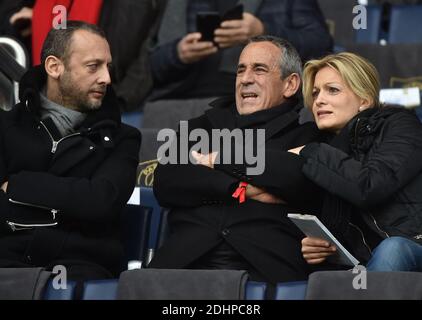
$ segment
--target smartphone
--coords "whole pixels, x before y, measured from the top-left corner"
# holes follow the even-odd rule
[[[203,35],[200,41],[210,41],[212,42],[214,38],[214,31],[219,27],[221,23],[221,19],[219,13],[217,12],[199,12],[196,14],[196,18],[197,32],[199,32]]]
[[[223,21],[232,20],[242,20],[243,18],[243,13],[244,9],[243,4],[239,4],[234,7],[226,11],[223,15],[221,20]]]

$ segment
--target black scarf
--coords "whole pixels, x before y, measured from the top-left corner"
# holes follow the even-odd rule
[[[356,258],[365,263],[370,257],[370,253],[364,245],[362,241],[362,233],[350,224],[357,226],[365,235],[366,239],[369,235],[360,214],[355,206],[337,196],[327,193],[324,196],[321,219],[328,229],[332,231],[336,238],[340,240]],[[368,121],[372,121],[373,114],[377,112],[376,108],[372,108],[360,113],[356,116],[341,130],[339,134],[334,136],[328,144],[352,156],[356,154],[358,149],[365,147],[368,143],[363,143],[361,129],[367,125]],[[379,118],[375,121],[379,122]],[[355,134],[357,130],[359,134]],[[360,119],[359,124],[357,119]]]
[[[333,231],[336,237],[342,238],[347,231],[353,210],[353,206],[347,202],[336,196],[326,192],[323,203],[321,219],[328,229]],[[350,127],[346,126],[338,135],[333,136],[333,137],[329,144],[334,147],[350,154],[350,141],[349,137]]]
[[[280,105],[266,109],[261,110],[253,113],[244,115],[240,115],[235,108],[231,109],[236,113],[236,127],[241,128],[254,128],[259,127],[264,124],[280,116],[293,110],[297,106],[299,102],[297,98],[293,97],[293,98],[287,100]]]

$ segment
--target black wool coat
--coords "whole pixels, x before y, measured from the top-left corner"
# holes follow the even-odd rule
[[[8,260],[12,266],[18,262],[32,266],[49,266],[53,263],[61,262],[65,265],[75,261],[98,265],[113,273],[118,272],[121,247],[118,235],[118,224],[120,212],[125,205],[134,187],[141,137],[139,131],[121,123],[119,110],[112,93],[109,89],[100,109],[90,113],[75,133],[61,139],[52,121],[39,119],[40,100],[39,93],[45,84],[47,76],[43,68],[37,67],[27,72],[21,81],[20,94],[20,101],[11,112],[0,111],[0,177],[1,183],[8,181],[7,193],[0,192],[0,263],[5,265]]]
[[[414,113],[408,110],[389,106],[380,109],[372,108],[358,114],[341,131],[338,138],[345,141],[337,145],[333,142],[329,143],[311,143],[301,150],[301,154],[306,160],[303,170],[305,175],[329,193],[324,202],[322,218],[327,227],[349,246],[352,252],[364,261],[370,258],[370,252],[383,239],[393,236],[401,236],[422,244],[422,166],[422,125]],[[324,208],[329,200],[328,211]]]
[[[170,236],[151,261],[150,268],[185,268],[207,252],[225,241],[231,246],[270,282],[288,281],[306,279],[309,271],[306,263],[302,257],[300,241],[304,236],[287,217],[288,212],[315,210],[319,208],[319,193],[317,188],[305,178],[301,171],[303,163],[300,157],[285,151],[318,139],[320,134],[314,123],[299,125],[298,120],[299,105],[294,99],[280,106],[245,116],[239,116],[232,102],[220,101],[201,117],[188,121],[189,132],[200,127],[210,134],[212,129],[265,129],[265,171],[260,175],[249,175],[245,165],[231,164],[217,164],[214,169],[194,164],[159,164],[155,172],[154,192],[161,205],[172,208],[169,218]],[[268,191],[282,198],[287,204],[266,204],[248,199],[242,205],[231,196],[241,180]],[[179,137],[175,143],[179,144]]]

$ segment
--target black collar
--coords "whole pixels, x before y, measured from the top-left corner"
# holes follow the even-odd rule
[[[294,110],[293,109],[298,105],[297,99],[291,99],[277,106],[271,108],[258,111],[251,114],[243,115],[238,114],[237,109],[236,111],[237,117],[236,115],[237,128],[248,128],[262,125],[267,123],[277,118],[282,115]]]
[[[236,128],[251,128],[256,129],[258,128],[266,130],[266,140],[268,140],[276,134],[293,124],[298,126],[299,112],[302,106],[297,98],[293,98],[276,107],[259,111],[249,115],[242,116],[238,114],[235,106],[234,99],[223,98],[225,99],[219,99],[211,104],[214,108],[208,110],[204,113],[214,128],[219,129],[227,129],[232,130]]]

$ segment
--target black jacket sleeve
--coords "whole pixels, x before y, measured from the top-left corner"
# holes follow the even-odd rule
[[[238,183],[238,180],[224,173],[201,165],[187,164],[169,164],[163,165],[159,164],[155,172],[154,181],[154,192],[160,204],[165,207],[193,207],[210,204],[217,204],[223,202],[231,201],[231,195]]]
[[[39,172],[23,171],[10,176],[7,195],[11,200],[60,210],[58,215],[66,215],[66,219],[75,219],[84,221],[96,221],[100,222],[109,221],[116,217],[124,206],[132,193],[135,184],[139,150],[141,139],[138,130],[131,130],[131,134],[122,139],[111,154],[104,160],[91,177],[82,178],[76,177],[61,177],[45,172]]]
[[[13,215],[11,206],[9,202],[6,194],[1,190],[0,191],[0,233],[3,234],[6,232],[10,232],[10,228],[6,228],[6,221]],[[7,170],[4,157],[5,155],[5,151],[3,138],[4,137],[0,136],[0,187],[4,182],[8,181],[8,177]]]
[[[302,167],[305,163],[305,159],[297,155],[281,149],[281,146],[279,149],[271,148],[265,148],[265,158],[263,173],[256,175],[248,173],[248,169],[249,165],[237,164],[233,161],[229,164],[220,164],[215,167],[220,170],[254,186],[262,188],[286,202],[290,205],[300,205],[300,208],[315,210],[320,207],[322,190],[302,173]],[[299,138],[295,142],[295,147],[306,144],[311,141],[317,141],[320,133],[314,124],[309,123],[301,126]]]
[[[209,204],[215,204],[230,201],[232,193],[237,186],[239,180],[223,172],[200,165],[190,163],[182,164],[178,158],[178,164],[159,164],[154,174],[154,192],[160,204],[165,207],[194,207]],[[200,128],[204,117],[189,121],[189,129]],[[179,142],[180,137],[178,132],[176,139],[172,142],[177,145],[176,149],[179,156],[181,152],[188,153],[192,145],[189,145],[188,150],[181,150]]]
[[[158,85],[166,84],[170,82],[179,80],[184,78],[194,66],[196,64],[184,64],[179,58],[177,49],[178,43],[181,39],[177,39],[176,41],[171,42],[158,46],[151,50],[150,57],[151,70],[154,82]]]
[[[244,181],[254,186],[262,188],[285,201],[290,205],[295,205],[300,204],[302,207],[305,203],[307,208],[319,208],[321,197],[321,189],[306,177],[302,172],[302,167],[306,161],[303,158],[295,154],[280,150],[266,150],[265,155],[265,169],[263,173],[259,175],[247,175],[246,166],[240,165],[219,165],[218,168],[230,174],[234,177],[237,177],[240,181]]]
[[[303,174],[329,192],[342,198],[359,207],[365,207],[378,204],[392,196],[414,178],[422,170],[422,127],[415,115],[405,112],[401,112],[393,115],[385,121],[384,126],[380,131],[380,139],[373,144],[363,161],[359,161],[347,154],[327,144],[309,144],[300,152],[307,160],[303,168]]]

